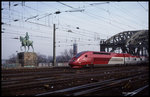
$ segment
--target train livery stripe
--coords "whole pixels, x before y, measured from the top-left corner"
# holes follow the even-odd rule
[[[124,64],[124,57],[113,57],[109,60],[108,64]]]

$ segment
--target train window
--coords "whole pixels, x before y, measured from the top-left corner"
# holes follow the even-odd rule
[[[85,57],[88,57],[86,54]]]
[[[83,54],[84,53],[86,52],[81,52],[79,53],[74,57],[77,58]]]
[[[98,52],[93,52],[93,54],[101,54],[106,55],[110,55],[110,53],[106,53]]]

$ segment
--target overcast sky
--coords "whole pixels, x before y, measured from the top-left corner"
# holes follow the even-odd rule
[[[78,52],[83,51],[99,51],[100,49],[99,43],[101,39],[107,39],[116,34],[124,31],[137,30],[143,30],[148,29],[148,7],[148,2],[84,2],[56,2],[25,2],[24,3],[20,2],[2,2],[1,10],[2,16],[1,18],[2,22],[1,28],[3,33],[1,38],[2,42],[2,59],[8,59],[10,55],[15,54],[17,52],[21,52],[20,48],[21,44],[20,39],[13,39],[22,36],[24,37],[26,32],[28,32],[31,40],[33,41],[34,48],[36,53],[43,54],[47,56],[53,56],[53,24],[56,24],[56,55],[60,55],[66,49],[68,50],[73,48],[73,43],[77,42],[78,48]],[[58,11],[62,13],[59,14],[53,14]],[[30,53],[33,50],[30,48]]]

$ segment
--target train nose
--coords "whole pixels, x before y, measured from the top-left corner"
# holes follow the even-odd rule
[[[69,62],[70,63],[71,62],[75,62],[76,58],[72,58]]]
[[[72,60],[68,62],[70,63],[68,64],[72,64],[73,65],[75,61],[76,60]]]
[[[73,58],[69,61],[69,66],[71,66],[71,67],[75,65],[76,60],[77,59]]]

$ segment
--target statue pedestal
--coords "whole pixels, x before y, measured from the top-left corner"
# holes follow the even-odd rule
[[[37,66],[37,57],[36,53],[32,52],[22,52],[18,53],[19,64],[20,63],[22,67],[33,67]]]

